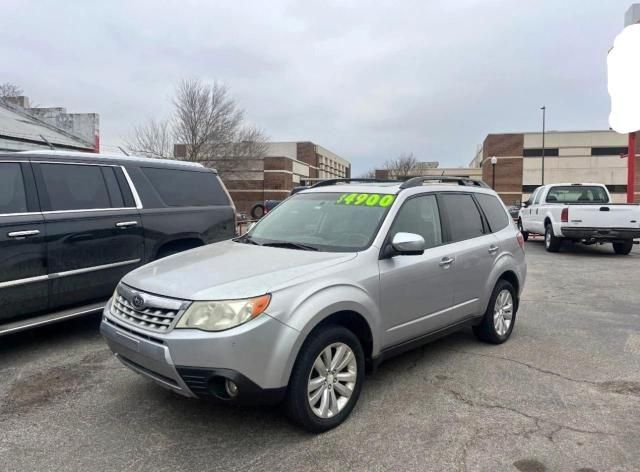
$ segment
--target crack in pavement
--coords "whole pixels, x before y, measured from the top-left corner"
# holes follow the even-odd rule
[[[469,355],[496,359],[514,363],[523,366],[541,373],[558,377],[564,380],[576,383],[590,385],[595,387],[602,392],[611,393],[628,396],[635,396],[640,397],[640,382],[620,380],[605,381],[601,382],[584,379],[576,379],[557,372],[541,368],[531,364],[521,361],[505,357],[475,352],[452,349],[447,349],[447,351]]]
[[[505,410],[516,414],[533,421],[535,425],[535,430],[528,430],[519,434],[534,434],[541,431],[540,423],[543,422],[554,426],[557,428],[544,436],[553,443],[555,434],[562,430],[566,430],[578,433],[608,436],[619,436],[616,434],[604,431],[583,429],[559,423],[533,415],[524,412],[518,409],[497,403],[481,402],[470,399],[464,396],[461,392],[451,389],[444,389],[454,397],[454,399],[463,403],[472,408],[481,408]]]

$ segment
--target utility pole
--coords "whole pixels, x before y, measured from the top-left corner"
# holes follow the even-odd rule
[[[542,172],[541,185],[545,185],[545,126],[546,110],[546,106],[542,106],[541,108],[542,112]]]

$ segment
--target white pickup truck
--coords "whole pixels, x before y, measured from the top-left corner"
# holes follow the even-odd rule
[[[635,239],[640,238],[640,204],[621,204],[611,203],[611,198],[605,185],[592,183],[574,184],[547,184],[537,188],[519,212],[517,224],[526,241],[530,233],[545,235],[545,248],[551,252],[558,252],[564,240],[589,244],[612,243],[615,253],[626,255],[630,253]]]

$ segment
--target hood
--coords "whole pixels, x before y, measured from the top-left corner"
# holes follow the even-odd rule
[[[332,253],[259,246],[228,241],[224,241],[180,253],[145,265],[127,274],[123,279],[124,283],[139,290],[164,296],[190,300],[218,300],[254,297],[271,291],[271,289],[295,278],[327,267],[345,262],[356,257],[357,253]]]

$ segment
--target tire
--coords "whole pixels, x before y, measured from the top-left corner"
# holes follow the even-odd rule
[[[516,297],[516,293],[512,284],[504,279],[500,279],[494,288],[489,304],[480,324],[473,326],[473,331],[477,338],[485,342],[496,344],[504,343],[510,336],[513,330],[515,324],[517,308]],[[508,309],[509,303],[510,299],[510,310]],[[504,324],[500,320],[504,320]]]
[[[365,363],[364,354],[360,341],[351,331],[341,326],[329,325],[313,331],[301,348],[291,374],[285,404],[286,415],[295,423],[311,433],[320,433],[336,427],[348,417],[358,400],[364,379],[365,371]],[[334,359],[338,348],[350,348],[349,362],[334,377],[331,372],[325,377],[317,369],[317,360],[324,369],[323,354],[330,347]],[[308,392],[310,381],[315,378],[323,382],[318,389],[312,391],[312,396],[319,394],[313,409]],[[320,416],[325,400],[323,392],[328,392],[326,398],[327,408],[325,417]],[[335,381],[341,373],[344,379],[352,379],[355,372],[355,382]],[[350,395],[346,397],[340,393],[350,391]],[[340,389],[336,388],[336,384],[340,384]],[[330,400],[336,398],[335,404]],[[343,349],[344,354],[349,352]]]
[[[251,217],[255,220],[262,218],[266,212],[266,209],[264,205],[260,203],[259,203],[252,205],[250,212]]]
[[[551,224],[547,224],[545,228],[545,247],[547,251],[555,253],[559,252],[562,243],[562,239],[555,236],[553,232],[553,228]]]
[[[615,254],[622,255],[628,255],[631,251],[633,247],[633,242],[634,241],[630,240],[629,241],[625,241],[620,243],[612,243]]]
[[[529,232],[528,231],[524,231],[521,219],[518,219],[517,225],[519,230],[521,233],[525,242],[527,241],[529,236]]]

